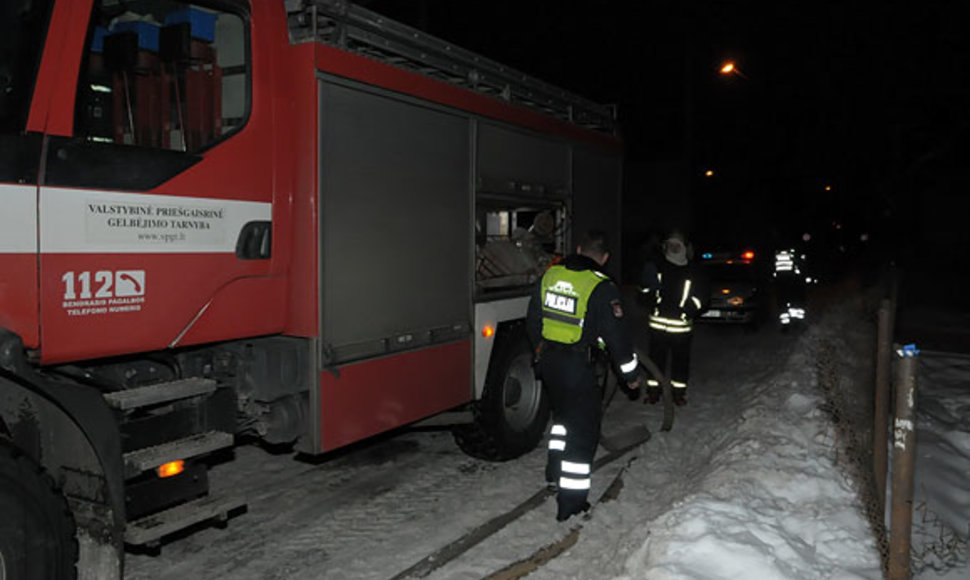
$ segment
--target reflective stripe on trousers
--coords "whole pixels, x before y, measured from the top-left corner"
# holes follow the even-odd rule
[[[560,424],[554,424],[551,430],[548,448],[549,451],[565,451],[566,442],[565,438],[567,433],[565,428],[566,427]]]
[[[559,482],[560,489],[571,490],[589,490],[591,485],[591,480],[589,476],[591,472],[591,465],[588,463],[582,463],[563,460],[561,463],[561,474]]]
[[[680,381],[670,380],[672,388],[676,388],[687,389],[687,383]],[[647,387],[660,387],[660,382],[654,379],[647,379]]]

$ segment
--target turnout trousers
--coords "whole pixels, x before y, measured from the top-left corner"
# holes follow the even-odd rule
[[[688,385],[690,362],[690,349],[693,332],[671,333],[651,328],[649,336],[649,357],[657,365],[661,372],[666,372],[667,366],[669,360],[671,384],[675,390],[682,389],[681,394],[685,394]],[[648,388],[659,388],[660,383],[651,376],[647,382]]]
[[[592,465],[599,438],[601,415],[601,397],[592,367],[585,352],[577,349],[554,348],[547,348],[539,362],[539,373],[550,396],[553,413],[553,425],[550,437],[546,471],[546,481],[557,485],[558,518],[563,519],[586,509],[591,480]]]
[[[804,319],[807,293],[805,283],[789,274],[778,275],[775,285],[776,299],[779,321],[783,326]]]

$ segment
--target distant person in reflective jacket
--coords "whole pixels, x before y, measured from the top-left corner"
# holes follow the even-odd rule
[[[673,388],[673,401],[677,406],[686,405],[690,365],[690,354],[694,319],[702,310],[708,297],[707,283],[690,261],[689,246],[685,235],[676,230],[664,237],[662,244],[663,258],[646,263],[642,272],[640,283],[641,295],[650,313],[648,318],[649,332],[649,357],[663,372],[670,365],[670,381]],[[655,404],[661,399],[661,385],[653,376],[647,379],[646,403]]]
[[[601,414],[601,397],[591,360],[591,350],[603,343],[630,389],[639,389],[639,365],[630,340],[621,327],[623,311],[619,289],[608,276],[601,271],[609,256],[605,233],[592,231],[584,236],[575,254],[548,269],[530,300],[527,318],[527,331],[537,353],[537,369],[551,398],[554,419],[549,443],[546,478],[548,484],[557,489],[557,520],[561,521],[589,509],[588,496],[591,483],[592,463],[599,439]]]
[[[805,255],[793,247],[776,250],[773,275],[775,285],[776,303],[779,319],[782,330],[787,330],[793,323],[804,320],[806,314],[807,292],[807,285],[813,281],[804,270]]]

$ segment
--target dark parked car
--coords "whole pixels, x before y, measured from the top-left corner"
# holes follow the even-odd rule
[[[751,250],[720,252],[705,252],[700,255],[699,264],[703,270],[710,290],[710,297],[706,309],[697,320],[700,322],[723,323],[746,325],[753,328],[760,322],[763,305],[761,267],[756,253]]]

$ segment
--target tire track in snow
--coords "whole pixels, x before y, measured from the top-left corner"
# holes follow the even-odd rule
[[[390,445],[391,451],[358,450],[330,464],[309,467],[290,458],[260,456],[261,450],[240,451],[242,467],[227,466],[221,470],[234,470],[230,477],[220,479],[214,471],[214,488],[233,489],[250,497],[248,512],[231,519],[227,530],[203,529],[165,544],[157,557],[129,554],[126,580],[183,580],[187,577],[209,580],[287,579],[311,575],[314,579],[384,577],[389,574],[374,572],[373,558],[388,560],[387,567],[414,560],[424,554],[374,554],[374,546],[392,540],[399,545],[417,530],[436,530],[443,544],[452,539],[462,522],[461,510],[468,501],[500,511],[511,501],[499,492],[502,478],[527,477],[539,481],[544,453],[499,465],[470,458],[457,449],[448,433],[411,432],[374,447]],[[393,441],[417,442],[404,452]],[[385,461],[377,465],[366,464],[371,453]],[[265,466],[267,473],[256,473],[247,479],[244,473]],[[465,522],[470,528],[480,522]]]

